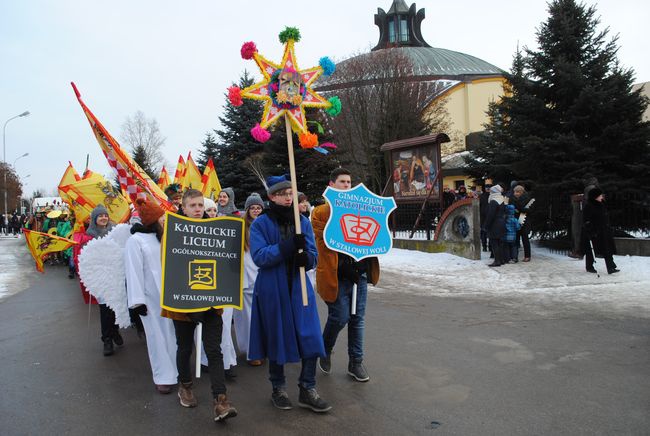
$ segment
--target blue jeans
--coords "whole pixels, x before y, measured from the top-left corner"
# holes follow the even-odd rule
[[[315,388],[316,384],[315,375],[317,357],[302,359],[301,373],[299,377],[299,385],[307,389]],[[277,388],[286,389],[286,379],[284,373],[284,365],[280,365],[275,361],[269,361],[269,380],[271,381],[273,389],[279,389]]]
[[[339,333],[347,324],[348,328],[348,353],[350,361],[358,362],[362,362],[363,358],[363,341],[365,322],[365,312],[367,296],[367,277],[365,273],[360,276],[357,288],[357,293],[356,314],[351,316],[351,300],[353,283],[345,279],[339,278],[339,291],[336,301],[332,303],[327,303],[328,309],[328,318],[323,333],[324,344],[326,353],[330,355],[335,344]]]

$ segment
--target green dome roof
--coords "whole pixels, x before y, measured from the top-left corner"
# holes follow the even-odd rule
[[[441,48],[429,47],[403,47],[387,50],[402,50],[413,61],[413,76],[451,76],[474,75],[503,75],[504,71],[493,65],[476,57],[463,53]]]
[[[474,56],[446,49],[431,47],[399,47],[373,51],[349,58],[338,63],[336,72],[331,77],[319,79],[316,88],[320,90],[329,90],[348,87],[344,78],[347,65],[359,61],[371,65],[393,51],[400,55],[405,55],[411,62],[411,71],[408,75],[411,79],[418,78],[423,81],[441,79],[462,81],[473,78],[502,76],[506,73],[499,68]],[[385,79],[386,70],[374,77],[370,72],[362,77],[355,77],[354,81],[357,85],[361,82],[370,82]]]

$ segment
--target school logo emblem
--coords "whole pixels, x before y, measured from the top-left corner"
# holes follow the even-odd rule
[[[216,260],[193,260],[188,263],[189,267],[189,279],[188,284],[191,290],[216,290]]]
[[[373,193],[362,183],[349,190],[339,190],[328,186],[323,194],[331,209],[331,214],[324,231],[324,242],[329,249],[349,255],[358,261],[365,258],[387,253],[392,247],[392,240],[388,226],[388,218],[391,212],[397,208],[393,197],[382,197]]]

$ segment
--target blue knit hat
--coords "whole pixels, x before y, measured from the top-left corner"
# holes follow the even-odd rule
[[[286,189],[291,188],[290,176],[287,174],[280,176],[270,176],[266,178],[267,191],[267,195],[271,196],[277,192]]]

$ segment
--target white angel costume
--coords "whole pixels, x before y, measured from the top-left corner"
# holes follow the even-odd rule
[[[250,337],[251,311],[252,305],[253,291],[259,268],[255,264],[249,251],[245,251],[244,256],[243,305],[242,310],[234,311],[234,322],[238,349],[240,353],[246,354],[248,360],[249,339]]]
[[[154,383],[158,385],[172,385],[177,383],[176,353],[177,349],[173,320],[161,316],[160,296],[161,280],[161,246],[155,233],[136,233],[127,240],[124,258],[124,265],[126,276],[128,303],[128,307],[132,308],[144,304],[147,308],[147,316],[140,316],[145,330],[149,358],[152,370]]]

